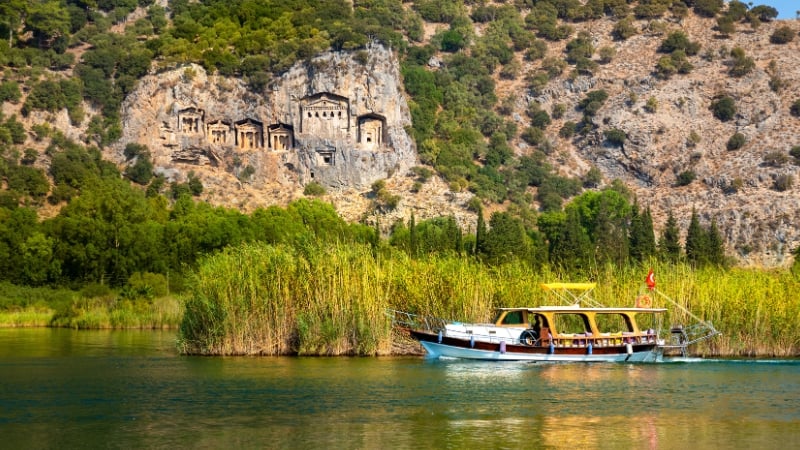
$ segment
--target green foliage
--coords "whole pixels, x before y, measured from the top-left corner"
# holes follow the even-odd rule
[[[676,178],[676,186],[686,186],[690,184],[695,180],[696,176],[695,172],[691,170],[686,170],[679,173]]]
[[[682,50],[686,55],[691,56],[696,55],[699,51],[701,47],[699,43],[690,41],[688,35],[682,31],[674,31],[668,35],[668,37],[664,40],[659,48],[659,51],[665,53],[672,53],[677,50]]]
[[[612,36],[617,40],[623,41],[628,39],[638,33],[638,31],[633,21],[629,16],[623,19],[616,22],[612,30]]]
[[[778,11],[774,7],[766,5],[758,5],[750,8],[750,13],[761,21],[766,22],[770,21],[778,16]]]
[[[399,195],[391,194],[386,187],[385,180],[378,180],[372,184],[371,188],[373,197],[375,202],[373,206],[377,209],[390,211],[395,209],[398,205],[401,199]]]
[[[733,135],[729,139],[726,145],[727,150],[731,151],[733,150],[737,150],[743,147],[746,142],[745,136],[741,133],[738,132]]]
[[[694,9],[696,13],[702,16],[709,17],[715,17],[721,10],[724,5],[723,0],[696,0],[694,4]]]
[[[747,57],[743,49],[736,47],[731,50],[732,64],[731,68],[729,72],[732,76],[739,77],[749,74],[755,67],[755,63],[752,57]]]
[[[16,103],[20,100],[21,96],[21,92],[18,83],[14,81],[5,81],[0,84],[0,103],[7,102]]]
[[[717,30],[721,35],[725,36],[729,36],[736,31],[736,26],[733,19],[729,15],[725,15],[717,18]]]
[[[656,66],[656,73],[659,78],[664,79],[668,79],[675,74],[686,74],[691,72],[694,67],[689,61],[684,50],[675,50],[668,56],[664,56],[659,59]]]
[[[716,118],[724,122],[732,120],[735,116],[737,111],[734,99],[729,96],[725,95],[714,99],[710,105],[710,109]]]
[[[695,266],[704,266],[709,265],[720,266],[724,266],[726,263],[724,255],[724,241],[717,227],[716,222],[712,220],[710,225],[705,228],[700,225],[697,211],[693,210],[688,229],[685,246],[685,253],[688,261]]]
[[[142,185],[147,185],[153,177],[153,165],[148,154],[143,154],[138,156],[133,164],[129,165],[125,172],[125,176],[135,183]]]
[[[658,101],[655,97],[651,96],[652,97],[649,97],[644,107],[645,110],[650,113],[654,113],[657,111],[658,107]]]
[[[664,260],[672,262],[676,262],[681,258],[680,230],[678,229],[677,222],[670,209],[666,223],[658,243],[658,249],[659,253]]]
[[[601,89],[599,90],[591,91],[587,93],[585,98],[580,101],[578,105],[580,109],[582,109],[585,116],[594,116],[599,110],[607,99],[608,95],[606,91]]]
[[[774,44],[786,44],[792,41],[796,35],[796,33],[791,27],[783,25],[785,26],[777,27],[770,37],[770,42]]]
[[[304,191],[304,195],[309,196],[321,196],[326,194],[326,189],[320,184],[316,182],[310,182],[305,186]]]
[[[623,145],[627,138],[627,134],[622,130],[616,128],[612,128],[604,131],[604,135],[607,142],[613,146],[617,146],[618,147]]]

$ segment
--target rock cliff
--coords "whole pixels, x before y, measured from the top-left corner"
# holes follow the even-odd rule
[[[283,75],[272,80],[262,92],[254,92],[240,79],[209,75],[199,66],[192,65],[145,77],[127,98],[122,109],[123,137],[114,148],[114,158],[122,163],[124,145],[133,142],[148,145],[156,171],[170,179],[183,180],[190,170],[202,176],[211,200],[250,208],[289,200],[308,183],[315,182],[334,190],[349,188],[365,190],[375,181],[406,170],[417,161],[414,145],[404,128],[411,125],[409,110],[403,93],[397,61],[389,50],[379,45],[371,45],[364,51],[353,53],[326,53],[296,65]]]

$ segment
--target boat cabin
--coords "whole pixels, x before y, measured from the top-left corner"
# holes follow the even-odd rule
[[[656,338],[655,329],[658,329],[657,316],[667,309],[645,308],[583,308],[573,305],[560,307],[514,308],[499,308],[493,322],[494,327],[509,328],[518,328],[523,327],[532,332],[531,337],[535,339],[536,345],[548,345],[552,342],[556,347],[585,346],[604,346],[654,342]],[[527,344],[531,345],[535,343],[528,340]]]

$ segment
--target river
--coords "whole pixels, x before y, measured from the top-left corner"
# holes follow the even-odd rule
[[[676,448],[800,448],[800,361],[732,360],[661,364],[564,364],[433,361],[417,357],[368,358],[240,357],[219,358],[178,356],[173,332],[133,331],[80,331],[57,329],[0,329],[0,445],[4,448],[348,448]]]

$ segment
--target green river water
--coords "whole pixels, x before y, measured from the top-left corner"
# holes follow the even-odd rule
[[[433,361],[417,357],[367,358],[238,357],[218,358],[178,356],[173,332],[131,331],[80,331],[56,329],[0,329],[0,448],[322,448],[431,448],[440,449],[549,448],[634,448],[697,449],[708,448],[777,449],[800,448],[800,361],[703,361],[662,364],[564,364]]]

